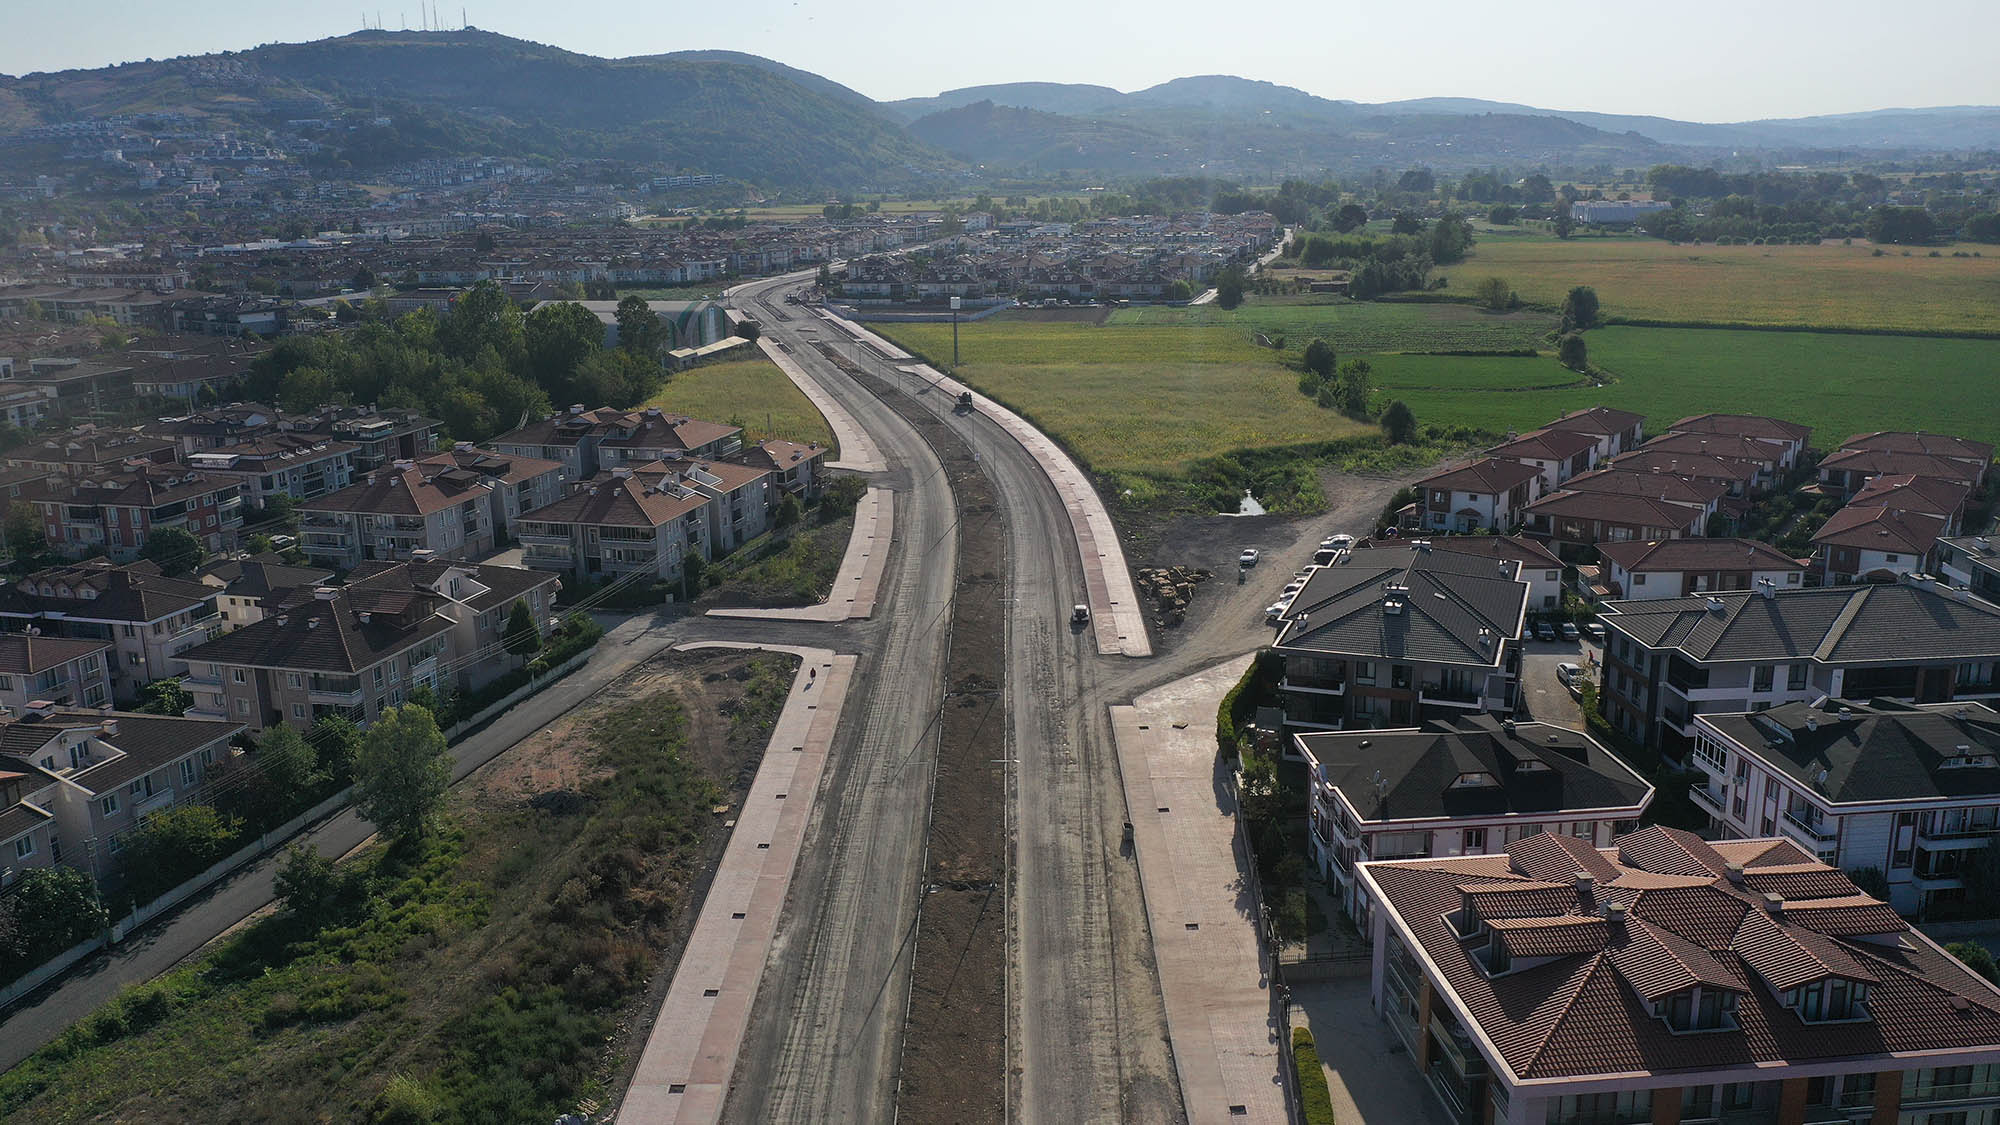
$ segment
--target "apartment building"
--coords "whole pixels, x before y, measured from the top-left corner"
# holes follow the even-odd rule
[[[823,489],[827,478],[825,463],[830,450],[816,442],[806,444],[773,439],[762,441],[747,449],[737,458],[742,464],[772,473],[774,487],[781,492],[797,496],[808,501],[817,498]]]
[[[1976,474],[1970,482],[1976,489],[1984,484],[1993,460],[1994,448],[1991,444],[1943,434],[1916,432],[1883,431],[1850,436],[1842,445],[1842,451],[1874,451],[1942,458],[1957,463]]]
[[[1626,734],[1683,761],[1693,742],[1697,715],[1749,712],[1822,697],[1865,699],[1879,697],[1926,704],[2000,695],[1994,668],[2000,657],[2000,607],[1930,579],[1910,579],[1898,584],[1724,592],[1692,597],[1604,603],[1599,616],[1607,631],[1601,704],[1606,718]]]
[[[682,462],[611,470],[572,487],[567,497],[527,515],[518,526],[526,565],[591,577],[644,572],[666,581],[679,580],[688,553],[710,560],[767,528],[774,489],[770,472],[736,464]]]
[[[101,430],[92,425],[86,425],[33,445],[23,446],[8,452],[5,463],[9,468],[30,469],[46,475],[60,475],[76,479],[91,479],[156,465],[171,465],[177,460],[175,445],[170,441],[136,432]]]
[[[380,408],[370,404],[355,406],[324,406],[306,416],[286,420],[286,425],[294,432],[316,435],[352,446],[353,471],[357,475],[380,469],[397,461],[420,458],[435,449],[440,422],[407,408]]]
[[[1424,530],[1465,533],[1481,530],[1509,532],[1524,519],[1524,510],[1541,495],[1543,469],[1518,461],[1489,457],[1418,480],[1413,487],[1419,496],[1419,524]]]
[[[1901,913],[1912,914],[1965,897],[1960,865],[2000,833],[2000,714],[1978,702],[1915,705],[1878,700],[1871,703],[1833,699],[1784,704],[1761,712],[1698,716],[1691,763],[1704,774],[1690,795],[1710,818],[1710,835],[1721,839],[1782,834],[1825,863],[1851,872],[1869,868],[1883,873],[1889,885],[1888,901]]]
[[[1835,512],[1814,536],[1815,563],[1823,584],[1840,585],[1858,582],[1893,582],[1906,575],[1929,571],[1937,542],[1947,527],[1944,517],[1886,507],[1850,505]]]
[[[8,773],[28,775],[18,781],[35,805],[33,814],[0,813],[0,836],[10,819],[17,825],[40,821],[27,835],[37,849],[46,847],[47,862],[65,863],[101,880],[114,871],[123,838],[151,814],[181,803],[201,803],[213,769],[233,757],[231,740],[245,728],[239,723],[195,717],[180,718],[128,712],[32,707],[17,715],[0,718],[0,790]],[[18,862],[35,856],[20,856],[20,837],[6,849]]]
[[[1945,535],[1960,534],[1965,510],[1972,494],[1972,487],[1964,482],[1945,481],[1906,475],[1875,476],[1847,501],[1847,508],[1888,508],[1934,516],[1943,522]]]
[[[273,496],[283,495],[294,500],[308,500],[348,487],[353,480],[355,445],[305,434],[279,432],[187,455],[189,466],[210,478],[235,480],[251,506],[265,509]]]
[[[471,564],[421,557],[409,562],[359,564],[346,586],[295,590],[266,610],[264,618],[188,652],[186,684],[197,700],[192,714],[229,718],[259,732],[284,722],[304,729],[325,715],[337,714],[364,726],[423,687],[440,694],[479,688],[513,664],[499,645],[513,601],[524,601],[545,633],[558,583],[556,577],[520,568]]]
[[[1747,591],[1760,589],[1767,581],[1773,588],[1803,588],[1808,566],[1772,546],[1758,541],[1734,538],[1635,541],[1599,544],[1606,595],[1617,599],[1642,600],[1686,597],[1716,591]]]
[[[478,449],[469,443],[458,443],[454,449],[434,454],[418,462],[428,470],[430,466],[476,474],[481,479],[492,483],[488,516],[497,536],[510,533],[521,515],[553,503],[565,494],[561,463],[526,456],[501,454]]]
[[[634,412],[607,408],[588,410],[578,403],[564,412],[496,437],[489,444],[500,453],[560,462],[565,482],[586,481],[607,467],[630,467],[675,456],[690,458],[715,458],[741,449],[741,429],[670,416],[656,407]],[[610,451],[602,450],[606,442],[613,443]]]
[[[2000,603],[2000,539],[1984,536],[1961,536],[1939,539],[1937,546],[1937,561],[1940,574],[1954,585],[1967,589],[1989,601]]]
[[[1810,427],[1771,417],[1728,413],[1708,413],[1680,419],[1667,428],[1671,432],[1730,436],[1774,443],[1784,448],[1779,467],[1786,472],[1796,468],[1808,449],[1811,433]]]
[[[0,633],[0,707],[6,714],[23,715],[33,703],[43,702],[57,706],[94,708],[109,706],[113,700],[110,670],[113,654],[111,641],[50,636],[37,631]]]
[[[1641,496],[1602,492],[1562,492],[1534,501],[1524,510],[1524,533],[1554,544],[1558,553],[1573,557],[1585,549],[1611,543],[1693,538],[1706,535],[1706,519],[1699,508]]]
[[[217,591],[197,581],[164,578],[147,562],[118,567],[103,559],[40,570],[0,589],[0,625],[10,631],[38,629],[45,635],[112,644],[108,670],[114,699],[133,700],[144,685],[156,679],[180,675],[186,668],[182,653],[222,631],[224,624],[216,605]]]
[[[1644,419],[1642,415],[1601,406],[1566,413],[1542,428],[1542,432],[1565,432],[1582,434],[1592,439],[1598,448],[1593,463],[1601,463],[1639,447],[1644,438]]]
[[[290,565],[279,554],[268,552],[262,555],[217,560],[201,567],[196,576],[200,582],[216,591],[216,602],[228,630],[238,628],[262,620],[267,606],[273,605],[294,590],[327,584],[335,577],[331,570]]]
[[[1785,461],[1793,455],[1794,447],[1787,443],[1731,434],[1695,432],[1670,432],[1647,441],[1643,448],[1650,452],[1701,457],[1714,457],[1746,463],[1757,467],[1751,483],[1757,492],[1768,491],[1780,483],[1786,469]]]
[[[1371,903],[1372,1004],[1401,1042],[1449,1121],[1501,1125],[1865,1122],[1928,1125],[1988,1120],[2000,1102],[2000,992],[1841,874],[1782,838],[1707,842],[1689,833],[1651,825],[1600,849],[1554,848],[1532,837],[1497,855],[1370,862],[1358,877]]]
[[[301,548],[312,561],[340,570],[351,569],[364,561],[406,559],[419,549],[447,559],[475,557],[491,552],[496,540],[493,492],[502,486],[496,479],[455,465],[398,460],[387,468],[375,470],[345,489],[299,504]]]
[[[1595,466],[1598,449],[1598,441],[1591,435],[1574,431],[1542,430],[1515,437],[1487,450],[1487,456],[1506,461],[1515,461],[1538,470],[1541,478],[1539,489],[1543,493],[1553,492],[1573,477],[1590,471]]]
[[[1530,587],[1519,579],[1519,563],[1451,552],[1421,542],[1405,549],[1354,549],[1329,566],[1315,568],[1279,622],[1273,649],[1285,659],[1284,695],[1287,726],[1305,729],[1379,729],[1411,727],[1426,719],[1480,712],[1511,712],[1516,705],[1520,642]]]
[[[1541,543],[1523,535],[1466,535],[1434,536],[1427,540],[1432,549],[1491,559],[1498,563],[1518,563],[1517,579],[1529,585],[1528,609],[1531,615],[1553,611],[1560,607],[1563,583],[1564,562]],[[1368,542],[1360,546],[1393,549],[1403,545],[1393,541]]]
[[[1757,463],[1707,454],[1680,453],[1648,448],[1641,448],[1614,458],[1607,467],[1628,472],[1657,473],[1717,483],[1725,489],[1724,505],[1736,500],[1741,507],[1767,490],[1757,484],[1760,474]]]
[[[1651,784],[1586,733],[1545,724],[1504,722],[1488,714],[1429,720],[1417,728],[1363,732],[1313,732],[1293,736],[1305,761],[1309,787],[1309,852],[1320,875],[1358,925],[1366,927],[1366,899],[1357,893],[1355,865],[1372,860],[1489,854],[1539,835],[1538,847],[1599,847],[1634,829],[1655,792]]]
[[[1985,469],[1968,459],[1942,456],[1927,453],[1877,449],[1842,449],[1822,459],[1817,470],[1821,489],[1832,495],[1850,497],[1859,492],[1874,478],[1884,476],[1914,476],[1962,484],[1975,489],[1985,476]]]
[[[1655,471],[1642,472],[1616,468],[1606,468],[1576,476],[1565,484],[1563,491],[1581,493],[1642,498],[1693,509],[1701,515],[1704,529],[1718,515],[1733,519],[1740,512],[1741,505],[1730,505],[1727,487],[1719,481],[1689,477]]]
[[[154,532],[170,527],[188,532],[210,553],[232,548],[244,517],[239,483],[224,477],[213,477],[176,465],[149,465],[141,469],[87,478],[52,476],[22,487],[19,499],[35,506],[43,518],[43,529],[53,551],[75,559],[100,551],[121,562],[136,558]]]
[[[0,893],[29,871],[54,865],[62,859],[62,840],[55,817],[61,779],[54,773],[0,749]],[[38,960],[59,951],[51,949],[30,951],[29,956]]]

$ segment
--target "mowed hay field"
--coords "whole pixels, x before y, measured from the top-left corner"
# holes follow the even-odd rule
[[[1285,366],[1277,353],[1250,342],[1250,332],[1232,325],[1188,325],[1042,323],[997,318],[960,325],[960,376],[982,391],[1023,412],[1069,446],[1097,471],[1176,471],[1196,459],[1240,449],[1321,442],[1376,431],[1375,427],[1317,407],[1297,391],[1297,373]],[[953,331],[948,323],[870,324],[871,329],[942,365],[950,363]]]
[[[679,372],[645,404],[709,421],[743,425],[749,438],[775,438],[805,443],[816,441],[831,448],[834,443],[832,431],[818,410],[778,367],[763,357],[724,361]]]
[[[1500,351],[1547,348],[1544,337],[1554,325],[1552,316],[1537,312],[1494,313],[1466,304],[1355,302],[1318,297],[1254,297],[1234,311],[1211,305],[1176,307],[1159,306],[1117,310],[1109,319],[1112,326],[1138,325],[1223,328],[1246,334],[1284,335],[1287,350],[1296,353],[1315,337],[1325,337],[1341,356],[1386,352]]]
[[[1604,315],[1659,320],[1841,328],[1876,328],[1918,332],[2000,332],[2000,246],[1941,247],[1941,257],[1929,257],[1929,248],[1885,247],[1878,258],[1872,245],[1753,246],[1676,245],[1644,237],[1577,238],[1565,243],[1545,234],[1482,232],[1467,261],[1437,270],[1448,279],[1451,293],[1468,293],[1482,279],[1494,275],[1507,280],[1526,302],[1557,305],[1571,286],[1588,284],[1597,290]],[[1982,253],[1980,257],[1951,258],[1953,250]]]
[[[1797,332],[1627,327],[1595,329],[1586,335],[1592,362],[1617,377],[1607,386],[1552,386],[1574,378],[1550,358],[1369,357],[1384,393],[1407,401],[1421,423],[1466,425],[1493,432],[1534,429],[1566,411],[1600,404],[1645,414],[1652,431],[1683,416],[1710,411],[1770,414],[1814,427],[1813,445],[1831,449],[1850,434],[1885,429],[1924,429],[2000,443],[2000,409],[1994,409],[1996,376],[2000,376],[2000,341]]]

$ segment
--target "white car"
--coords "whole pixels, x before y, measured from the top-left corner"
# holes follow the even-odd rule
[[[1564,662],[1557,665],[1556,673],[1558,681],[1565,686],[1574,689],[1578,687],[1584,674],[1584,670],[1579,664]]]
[[[1321,545],[1322,549],[1341,550],[1351,550],[1354,543],[1354,537],[1346,534],[1337,534],[1322,541]]]
[[[1245,548],[1239,556],[1239,566],[1246,567],[1256,565],[1259,555],[1257,548]]]

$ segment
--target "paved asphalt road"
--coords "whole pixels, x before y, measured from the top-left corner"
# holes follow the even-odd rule
[[[913,427],[819,354],[796,330],[805,314],[761,295],[800,284],[797,276],[741,287],[734,298],[872,435],[891,465],[884,478],[897,491],[896,534],[875,620],[849,628],[872,641],[855,682],[818,806],[748,1029],[725,1119],[738,1121],[873,1122],[892,1118],[922,876],[948,625],[956,562],[955,504],[939,463]]]

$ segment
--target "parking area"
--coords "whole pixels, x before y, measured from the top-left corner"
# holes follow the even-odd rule
[[[1370,978],[1365,975],[1297,985],[1292,994],[1295,1024],[1301,1012],[1312,1032],[1330,1088],[1336,1120],[1343,1125],[1449,1125],[1448,1117],[1418,1072],[1403,1044],[1373,1009],[1369,998]]]
[[[1577,701],[1558,679],[1557,668],[1562,662],[1583,666],[1586,675],[1594,680],[1598,675],[1598,666],[1592,661],[1601,661],[1601,654],[1587,638],[1579,641],[1556,641],[1524,640],[1520,688],[1523,707],[1534,720],[1580,729],[1584,723]]]

